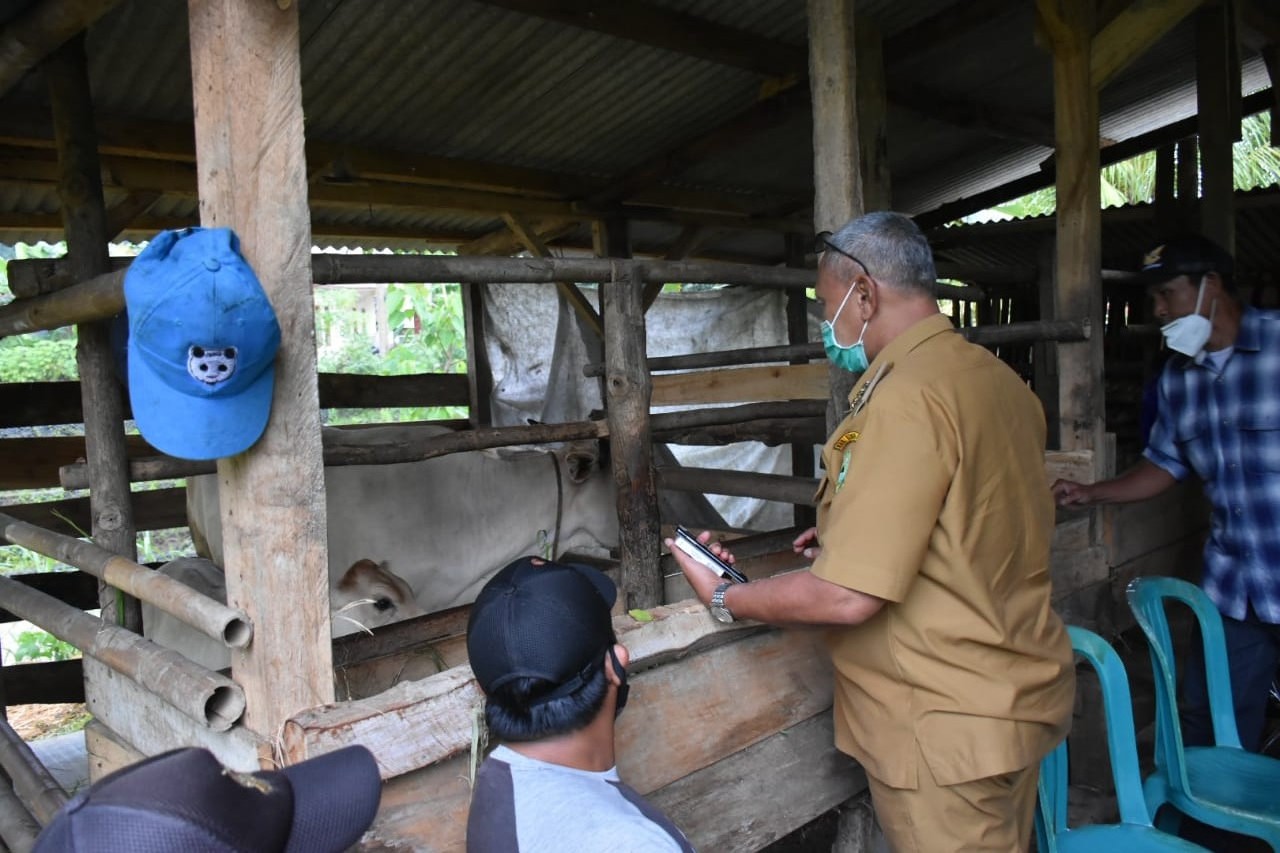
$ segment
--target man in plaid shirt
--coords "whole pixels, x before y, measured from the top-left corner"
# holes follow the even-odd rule
[[[1194,472],[1201,480],[1214,509],[1201,586],[1223,615],[1239,736],[1246,749],[1259,750],[1269,692],[1280,658],[1280,312],[1243,307],[1235,296],[1232,257],[1213,242],[1198,236],[1169,241],[1146,255],[1143,271],[1167,345],[1173,352],[1159,379],[1157,419],[1142,461],[1118,478],[1087,485],[1059,479],[1051,488],[1060,506],[1136,501],[1157,495]],[[1184,742],[1189,746],[1213,744],[1203,663],[1197,649],[1185,676],[1181,704]]]

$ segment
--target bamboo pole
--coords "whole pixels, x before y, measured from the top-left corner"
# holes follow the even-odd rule
[[[7,721],[0,719],[0,765],[12,781],[14,792],[25,808],[43,825],[47,825],[68,798],[67,794],[32,750]]]
[[[167,576],[111,552],[93,543],[60,534],[0,513],[0,538],[75,567],[110,585],[171,614],[208,636],[233,648],[244,648],[252,638],[252,626],[243,612],[229,607]]]
[[[215,731],[227,731],[243,715],[246,700],[239,684],[192,662],[177,652],[159,646],[125,629],[109,624],[9,578],[0,577],[0,602],[7,610],[49,632],[114,670],[132,679],[188,716]]]
[[[826,358],[823,344],[816,342],[651,358],[647,361],[650,371],[684,370],[776,362],[783,362],[798,358]],[[969,341],[983,345],[988,345],[1050,341],[1080,341],[1090,339],[1091,327],[1087,320],[1020,321],[1001,325],[966,327],[957,330]],[[588,377],[603,375],[604,364],[592,363],[584,366],[583,373]]]

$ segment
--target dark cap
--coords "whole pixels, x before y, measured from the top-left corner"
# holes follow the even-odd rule
[[[611,611],[617,596],[615,584],[600,571],[585,565],[550,562],[524,556],[503,568],[485,585],[473,605],[468,624],[467,643],[470,665],[482,690],[487,694],[520,677],[538,678],[559,686],[549,694],[539,697],[539,702],[571,694],[587,681],[601,663],[606,650],[615,642]]]
[[[33,853],[117,853],[335,853],[346,850],[362,836],[377,812],[382,785],[375,759],[364,746],[351,746],[275,771],[242,773],[226,770],[206,748],[185,748],[149,758],[106,776],[63,806],[37,839]]]
[[[1181,275],[1198,276],[1210,272],[1216,272],[1225,279],[1229,279],[1233,272],[1233,260],[1231,255],[1214,242],[1201,236],[1191,235],[1172,239],[1154,247],[1144,255],[1141,273],[1147,284],[1159,284]]]

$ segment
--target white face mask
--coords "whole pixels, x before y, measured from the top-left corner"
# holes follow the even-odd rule
[[[1203,350],[1211,335],[1213,317],[1216,312],[1216,298],[1211,305],[1210,316],[1207,318],[1199,314],[1205,289],[1206,279],[1202,277],[1198,294],[1195,310],[1192,314],[1172,321],[1161,328],[1167,346],[1172,350],[1192,358],[1198,356]]]

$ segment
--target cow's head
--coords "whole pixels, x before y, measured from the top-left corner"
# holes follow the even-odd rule
[[[331,590],[331,605],[334,637],[340,636],[422,615],[424,612],[416,600],[412,588],[405,580],[390,570],[385,562],[380,564],[368,559],[361,559],[354,563]]]
[[[603,467],[607,462],[606,444],[601,441],[589,439],[565,443],[562,452],[566,471],[571,482],[577,484],[585,483],[597,469]]]

